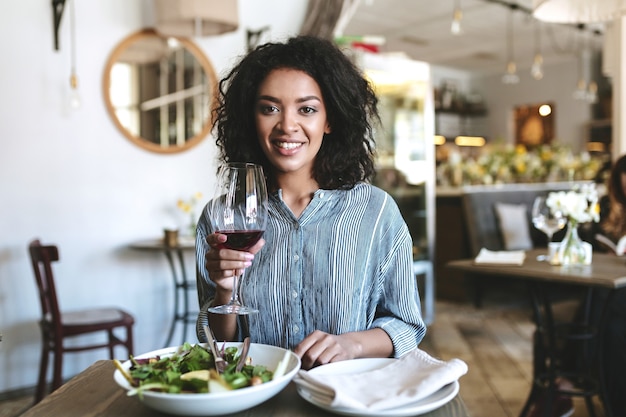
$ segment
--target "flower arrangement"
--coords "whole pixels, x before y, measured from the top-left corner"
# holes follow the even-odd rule
[[[552,213],[559,213],[567,219],[567,231],[565,236],[558,249],[558,259],[551,262],[563,265],[572,265],[587,264],[591,263],[591,245],[581,240],[578,234],[577,226],[581,223],[594,222],[599,222],[599,213],[598,194],[594,183],[589,183],[581,186],[574,190],[553,192],[549,193],[546,202]]]
[[[523,145],[499,144],[495,143],[485,146],[478,155],[464,157],[457,151],[450,152],[446,161],[440,163],[437,168],[437,180],[439,185],[449,185],[456,186],[474,184],[522,183],[573,180],[590,180],[596,177],[604,165],[606,157],[594,156],[587,152],[575,154],[568,147],[557,145],[544,145],[534,148],[527,148]]]
[[[189,216],[190,220],[189,227],[189,231],[192,236],[195,236],[196,232],[197,220],[195,210],[196,205],[201,201],[202,197],[202,193],[196,192],[187,200],[179,199],[177,202],[177,206],[184,214]]]
[[[553,192],[549,193],[546,203],[553,213],[559,212],[569,220],[567,221],[576,225],[580,223],[595,222],[599,222],[599,213],[598,194],[594,183],[582,184],[577,190]]]

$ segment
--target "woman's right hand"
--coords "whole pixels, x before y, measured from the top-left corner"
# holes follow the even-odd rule
[[[263,247],[265,243],[264,239],[260,239],[255,245],[246,251],[241,251],[223,248],[221,245],[227,240],[227,236],[223,234],[215,233],[208,236],[206,240],[210,248],[205,256],[206,262],[206,268],[210,278],[216,285],[218,289],[230,293],[233,285],[233,277],[242,273],[245,268],[250,266],[255,254]]]

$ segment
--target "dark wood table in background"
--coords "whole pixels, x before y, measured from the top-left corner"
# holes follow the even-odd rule
[[[534,372],[535,382],[520,416],[525,416],[539,389],[538,378],[545,376],[551,381],[549,387],[553,399],[556,388],[554,382],[559,373],[554,367],[556,356],[556,345],[557,327],[564,324],[555,322],[552,311],[552,290],[555,285],[569,285],[578,286],[585,289],[587,294],[584,301],[588,304],[584,311],[588,314],[582,319],[585,326],[578,335],[578,340],[585,340],[586,344],[595,341],[599,355],[593,362],[591,367],[583,376],[599,385],[596,395],[600,395],[601,400],[606,404],[607,400],[602,373],[602,341],[607,312],[606,308],[598,321],[592,324],[590,314],[594,291],[601,288],[609,291],[609,296],[605,303],[608,304],[616,289],[626,288],[626,260],[622,257],[594,252],[591,265],[575,266],[554,266],[547,262],[537,260],[537,256],[546,254],[546,248],[527,251],[523,265],[494,265],[476,264],[472,258],[452,261],[446,265],[450,268],[470,274],[474,277],[487,276],[497,276],[505,279],[510,278],[528,282],[531,293],[537,331],[536,336],[546,341],[547,348],[543,351],[539,343],[535,343],[534,358]],[[543,369],[544,365],[538,364],[548,362],[547,371]],[[610,417],[610,412],[605,408],[606,417]],[[581,326],[571,322],[572,328]]]
[[[187,327],[191,324],[195,324],[198,313],[197,308],[192,309],[190,299],[196,301],[196,288],[195,273],[188,277],[184,252],[195,253],[195,239],[188,237],[180,237],[175,246],[166,245],[163,239],[151,239],[138,241],[130,244],[130,248],[136,250],[160,253],[164,254],[170,267],[174,288],[174,309],[170,329],[163,347],[168,347],[172,346],[172,340],[177,325],[181,325],[181,344],[188,341],[187,336]]]
[[[125,391],[114,382],[113,375],[115,368],[113,362],[109,360],[100,360],[62,386],[39,403],[24,413],[21,417],[148,417],[167,415],[146,407],[137,397],[128,397]],[[249,410],[229,415],[233,417],[270,417],[274,416],[291,417],[310,417],[327,416],[331,414],[308,403],[297,394],[295,384],[291,383],[288,387],[271,399]],[[461,398],[457,395],[454,399],[436,410],[420,415],[424,417],[470,417]]]

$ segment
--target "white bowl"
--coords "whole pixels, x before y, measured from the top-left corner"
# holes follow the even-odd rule
[[[273,371],[288,351],[289,353],[289,362],[285,374],[271,381],[259,385],[242,388],[226,392],[197,394],[189,393],[174,394],[145,391],[141,400],[150,408],[170,414],[190,416],[213,416],[239,412],[253,407],[265,401],[274,396],[287,386],[300,368],[300,358],[292,352],[275,346],[251,343],[248,355],[252,360],[252,364],[263,365]],[[178,350],[178,346],[157,350],[136,356],[136,358],[154,357],[158,355],[162,357],[171,355]],[[120,372],[118,369],[114,373],[114,378],[118,385],[127,390],[133,389]],[[125,369],[129,369],[131,365],[129,360],[122,364]],[[226,343],[226,346],[235,346],[239,347],[242,343]]]

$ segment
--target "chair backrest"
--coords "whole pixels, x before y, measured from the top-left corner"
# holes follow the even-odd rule
[[[52,262],[59,261],[59,255],[57,246],[51,245],[42,245],[39,239],[35,239],[29,245],[29,251],[40,299],[42,314],[42,323],[49,323],[55,325],[60,325],[60,313],[52,268]]]

